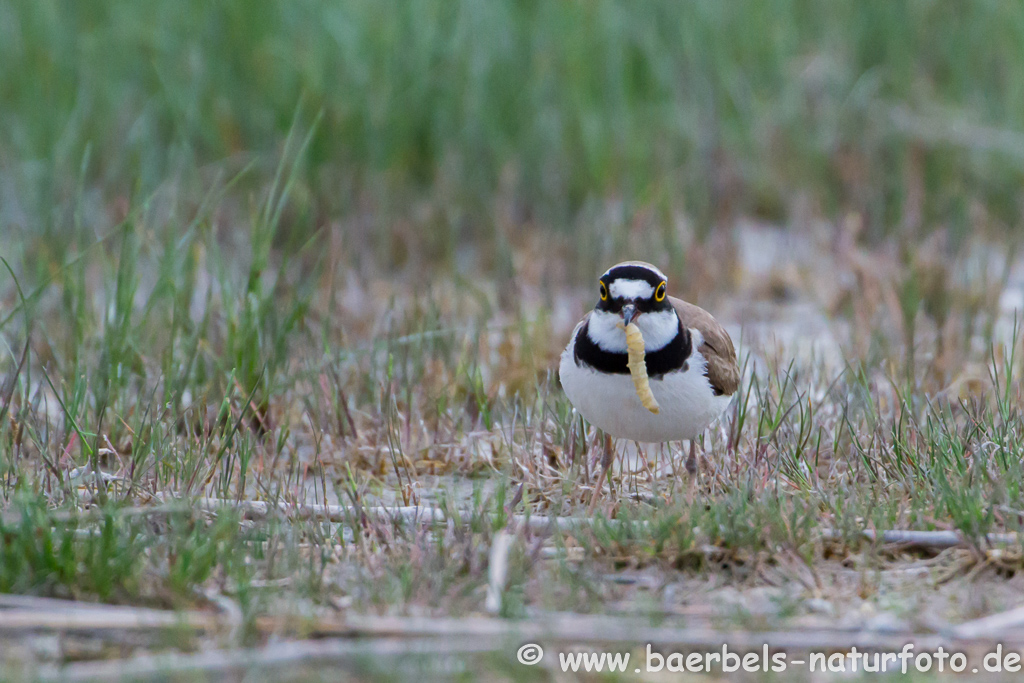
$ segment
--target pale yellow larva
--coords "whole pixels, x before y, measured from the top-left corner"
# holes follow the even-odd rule
[[[627,366],[629,370],[638,396],[643,406],[648,409],[651,413],[656,414],[660,413],[660,408],[652,392],[645,362],[645,348],[642,334],[638,326],[631,322],[625,329],[628,353],[628,359]]]

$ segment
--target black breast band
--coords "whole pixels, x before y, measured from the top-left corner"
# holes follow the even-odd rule
[[[628,354],[624,352],[609,352],[599,347],[588,335],[589,319],[579,330],[576,336],[574,347],[574,359],[577,365],[589,366],[601,372],[613,374],[628,374]],[[686,370],[688,359],[692,352],[692,341],[690,332],[680,322],[676,336],[666,345],[660,349],[645,354],[648,376],[653,379],[660,379],[667,373],[679,370]]]

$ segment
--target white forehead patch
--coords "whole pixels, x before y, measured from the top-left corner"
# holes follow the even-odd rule
[[[654,293],[654,288],[647,282],[643,280],[627,279],[616,279],[610,284],[609,291],[612,298],[643,299],[651,298]]]

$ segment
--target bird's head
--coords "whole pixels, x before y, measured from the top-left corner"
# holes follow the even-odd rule
[[[644,314],[673,310],[667,296],[667,281],[665,275],[654,266],[643,262],[624,262],[611,267],[599,279],[599,300],[596,306],[596,310],[617,314],[621,317],[623,324],[629,324]]]
[[[668,343],[677,333],[678,319],[674,308],[667,295],[667,279],[659,269],[648,263],[637,261],[629,261],[612,266],[599,279],[599,298],[591,318],[591,335],[595,342],[609,351],[624,348],[625,334],[618,326],[635,322],[642,331],[647,350],[654,350]]]

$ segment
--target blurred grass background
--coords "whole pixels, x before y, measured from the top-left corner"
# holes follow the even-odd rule
[[[684,259],[676,225],[683,216],[699,240],[731,225],[736,216],[753,216],[793,227],[811,218],[838,220],[852,210],[865,218],[864,240],[943,228],[956,239],[975,229],[1011,230],[1018,227],[1024,152],[1024,6],[1020,2],[873,1],[842,3],[784,0],[768,2],[383,0],[339,2],[308,0],[176,0],[1,0],[0,5],[0,229],[7,239],[29,235],[69,243],[80,228],[99,236],[169,181],[204,188],[211,165],[236,171],[252,163],[243,186],[255,193],[272,181],[289,129],[309,130],[318,112],[322,115],[297,169],[289,206],[275,240],[294,244],[332,224],[346,234],[351,255],[389,267],[408,262],[453,266],[461,244],[481,247],[500,268],[506,243],[532,231],[578,236],[585,276],[621,251],[625,232],[639,215],[659,230],[654,245]]]

